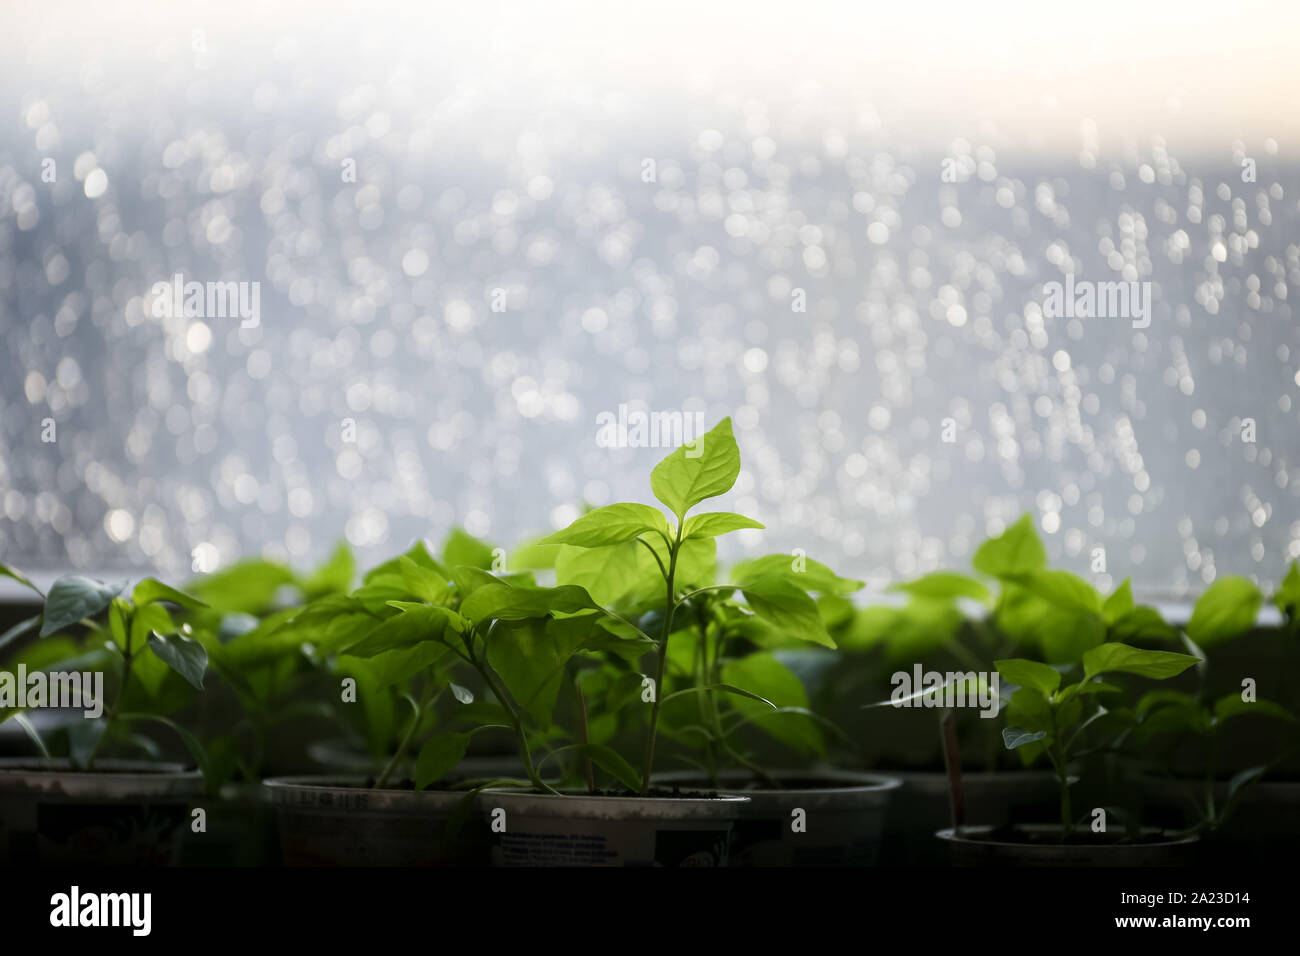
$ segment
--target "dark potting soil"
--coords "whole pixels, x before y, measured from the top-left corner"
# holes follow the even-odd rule
[[[611,790],[598,789],[591,791],[564,791],[566,795],[580,797],[584,796],[641,799],[649,798],[670,799],[718,799],[721,795],[716,791],[708,791],[693,789],[684,789],[679,786],[669,787],[654,787],[643,793],[631,791],[625,789]],[[540,791],[530,789],[529,794],[542,795]]]
[[[462,789],[455,785],[461,781],[443,781],[443,785],[439,786],[426,787],[423,792],[430,793],[460,793],[467,792],[468,788]],[[388,781],[381,790],[416,791],[415,782],[410,778],[404,778],[400,780]],[[379,779],[370,775],[363,783],[355,785],[342,784],[338,785],[345,789],[375,789]]]
[[[2,766],[0,770],[18,771],[23,773],[36,772],[57,775],[72,774],[149,776],[192,772],[196,768],[188,767],[180,768],[134,767],[128,770],[99,766],[93,768],[79,767],[50,767],[36,761],[30,764]]]
[[[776,779],[775,786],[757,779],[737,787],[740,791],[755,791],[778,792],[790,790],[827,790],[848,788],[865,785],[851,780],[838,781],[821,778],[792,778],[782,777]]]
[[[721,795],[716,790],[683,789],[679,785],[671,788],[661,787],[652,788],[644,794],[623,789],[616,790],[574,791],[566,791],[567,795],[630,798],[665,798],[716,799]],[[391,790],[414,791],[415,782],[409,778],[390,782],[382,789]],[[355,789],[373,789],[378,780],[375,776],[369,776],[362,784],[356,785]],[[465,792],[452,787],[442,787],[424,792]],[[542,796],[541,791],[530,789],[528,793]],[[346,785],[341,785],[345,788],[351,788]]]
[[[775,779],[775,786],[757,778],[737,783],[733,786],[724,786],[724,791],[741,793],[754,791],[769,792],[779,792],[793,790],[808,790],[812,791],[850,788],[865,785],[851,780],[838,781],[821,778],[780,777]],[[709,795],[717,796],[716,792]]]
[[[1177,838],[1171,834],[1162,834],[1154,838],[1130,838],[1124,831],[1099,833],[1086,829],[1075,829],[1068,840],[1062,841],[1055,832],[1028,831],[1016,826],[1004,826],[985,833],[962,833],[963,838],[975,842],[994,842],[1020,844],[1027,846],[1122,846],[1136,846],[1167,842]]]

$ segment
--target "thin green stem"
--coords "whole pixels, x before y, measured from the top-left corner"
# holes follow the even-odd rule
[[[682,527],[679,521],[675,542],[670,548],[670,561],[666,576],[667,609],[665,614],[658,656],[657,674],[654,686],[654,697],[646,740],[643,767],[641,793],[648,792],[653,768],[658,724],[660,715],[663,680],[666,672],[668,643],[677,604],[674,587],[675,570],[680,549]]]
[[[649,551],[659,568],[662,575],[666,580],[668,573],[658,554],[650,543],[643,538],[639,537],[634,539]],[[671,553],[671,542],[665,541]]]
[[[120,709],[121,704],[129,686],[133,659],[128,636],[127,645],[123,653],[123,676],[118,692],[106,716],[104,729],[96,743],[86,765],[86,770],[93,770],[94,764],[108,739]]]
[[[1051,715],[1053,744],[1048,749],[1049,756],[1057,772],[1060,791],[1060,809],[1063,827],[1063,842],[1068,840],[1071,835],[1073,826],[1073,816],[1069,789],[1068,766],[1068,756],[1065,746],[1060,740],[1057,724],[1055,707],[1050,710]]]
[[[431,678],[427,677],[420,701],[418,703],[410,699],[414,710],[411,724],[396,750],[382,771],[372,789],[383,789],[403,759],[418,729],[422,722],[422,718],[433,696],[434,685]]]
[[[535,788],[544,793],[557,794],[557,791],[542,780],[534,763],[531,750],[521,716],[516,706],[504,689],[500,687],[490,667],[471,651],[467,643],[468,659],[506,711],[518,741],[520,755],[523,760],[529,780]]]
[[[696,658],[696,686],[699,692],[698,707],[701,723],[706,726],[711,722],[717,723],[716,715],[713,711],[712,695],[705,690],[708,683],[708,626],[706,617],[702,609],[697,615],[699,637]],[[713,740],[708,740],[706,746],[708,774],[710,784],[716,788],[718,782],[717,769],[717,756]]]
[[[720,585],[713,585],[699,588],[683,594],[677,604],[683,603],[698,595],[708,592],[719,590],[739,590],[741,586],[734,584],[724,584]]]

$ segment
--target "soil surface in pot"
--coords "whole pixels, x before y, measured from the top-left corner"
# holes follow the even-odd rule
[[[332,785],[342,789],[370,790],[375,789],[382,790],[412,791],[416,790],[415,782],[409,778],[389,782],[382,787],[376,787],[377,777],[370,776],[363,783],[357,784],[340,783]],[[427,787],[423,792],[462,793],[468,792],[468,790],[460,790],[454,787]]]
[[[133,766],[128,769],[100,766],[92,768],[50,766],[37,760],[30,763],[0,765],[0,770],[14,770],[24,773],[31,773],[35,772],[61,775],[76,774],[88,774],[93,776],[106,775],[119,776],[125,774],[142,776],[166,774],[191,773],[195,768],[188,767],[167,767]]]
[[[722,795],[716,791],[705,791],[679,788],[654,787],[643,793],[624,789],[612,790],[599,789],[590,791],[582,790],[562,791],[562,795],[582,797],[606,797],[640,799],[717,799]],[[534,789],[524,791],[531,795],[550,795]]]
[[[746,783],[737,785],[734,789],[741,792],[756,791],[781,792],[791,790],[834,790],[859,787],[867,785],[849,780],[837,780],[815,777],[799,778],[781,777],[772,784],[760,779],[755,779]]]
[[[1009,843],[1031,846],[1137,846],[1161,843],[1180,838],[1175,834],[1165,833],[1155,836],[1132,838],[1124,831],[1097,833],[1089,829],[1073,831],[1069,838],[1063,841],[1054,830],[1028,830],[1014,826],[1006,826],[983,832],[963,832],[960,838],[971,842]]]

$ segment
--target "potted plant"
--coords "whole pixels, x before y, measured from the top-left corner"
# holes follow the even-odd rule
[[[400,648],[440,647],[452,661],[476,675],[498,709],[500,723],[514,735],[525,779],[522,786],[488,788],[480,802],[496,840],[495,859],[507,865],[568,864],[701,864],[726,860],[728,835],[743,797],[678,793],[651,785],[667,644],[669,607],[659,641],[577,583],[540,587],[527,575],[498,576],[481,569],[461,566],[429,580],[418,601],[394,602],[401,614],[384,628],[348,649],[350,654],[366,657]],[[580,685],[566,680],[581,661],[633,667],[644,656],[651,656],[653,676],[637,677],[638,703],[646,713],[641,773],[613,748],[591,740],[590,725],[618,716],[595,708],[577,727],[559,728],[554,715],[563,690],[568,686],[582,700]],[[616,505],[590,512],[546,544],[574,544],[591,550],[628,544],[621,561],[640,539],[664,574],[665,589],[701,573],[696,562],[713,544],[683,546],[685,530],[673,536],[662,513],[645,505]],[[739,468],[729,420],[702,439],[702,453],[668,477],[686,501],[678,511],[729,489]],[[435,745],[450,763],[464,751],[464,737]],[[595,786],[596,769],[619,785],[602,791]],[[557,578],[575,571],[562,557],[557,560]],[[617,577],[618,563],[603,575],[606,585]],[[608,598],[606,586],[596,585],[597,595]],[[586,792],[578,781],[585,770]],[[653,543],[641,535],[659,535]]]
[[[207,652],[174,622],[167,606],[200,607],[202,602],[151,577],[138,582],[127,599],[119,595],[124,588],[73,574],[57,579],[46,594],[12,568],[0,566],[0,571],[35,591],[42,599],[41,614],[4,635],[3,644],[11,647],[34,632],[37,640],[15,658],[12,670],[0,676],[0,720],[19,720],[42,756],[0,760],[0,856],[5,862],[74,865],[160,865],[176,862],[183,830],[190,825],[190,807],[205,793],[202,774],[159,759],[157,745],[135,729],[151,723],[166,726],[182,741],[200,770],[207,770],[204,750],[191,732],[165,714],[203,688]],[[49,742],[23,712],[54,703],[70,704],[82,713]],[[106,672],[115,685],[102,693]],[[148,759],[127,758],[138,751]]]
[[[1219,652],[1227,645],[1255,632],[1263,594],[1253,582],[1239,577],[1222,577],[1202,594],[1195,606],[1182,641],[1198,660],[1195,690],[1151,691],[1139,700],[1136,709],[1140,723],[1133,734],[1148,811],[1205,837],[1207,851],[1225,860],[1245,850],[1257,856],[1279,853],[1298,836],[1297,811],[1300,806],[1300,784],[1286,760],[1296,757],[1295,715],[1281,703],[1261,697],[1259,693],[1284,692],[1293,675],[1277,665],[1266,669],[1228,670],[1240,659]],[[1300,568],[1294,562],[1272,600],[1285,619],[1270,637],[1289,650],[1291,672],[1300,656],[1296,653],[1297,610],[1300,605]]]
[[[950,787],[937,723],[898,705],[899,680],[915,673],[947,675],[988,675],[997,659],[1019,655],[1062,666],[1076,660],[1083,651],[1105,640],[1164,640],[1176,635],[1154,609],[1134,603],[1127,580],[1105,601],[1089,583],[1065,570],[1052,569],[1030,515],[1026,514],[977,548],[972,564],[979,577],[944,569],[891,587],[906,599],[901,606],[879,604],[863,608],[840,638],[850,665],[839,670],[834,691],[847,715],[864,699],[880,702],[860,711],[862,726],[872,731],[857,736],[889,741],[894,747],[872,756],[903,780],[903,790],[891,816],[886,858],[892,863],[929,865],[943,861],[942,850],[924,837],[951,819]],[[970,816],[995,826],[1040,819],[1056,800],[1056,786],[1049,772],[1021,767],[1004,748],[995,722],[978,708],[964,707],[952,712],[960,751],[964,805]]]
[[[939,838],[950,843],[955,863],[969,865],[1174,865],[1187,862],[1195,836],[1169,835],[1157,829],[1139,826],[1130,818],[1121,829],[1111,825],[1120,814],[1113,808],[1080,806],[1074,792],[1087,782],[1089,756],[1115,752],[1137,723],[1133,710],[1114,705],[1115,694],[1122,698],[1125,689],[1102,678],[1125,673],[1155,680],[1171,678],[1197,663],[1195,656],[1165,651],[1145,650],[1111,640],[1085,650],[1074,664],[1056,667],[1024,658],[995,661],[1001,680],[1011,687],[1002,733],[1006,749],[1018,751],[1026,765],[1045,757],[1059,785],[1059,823],[996,828],[987,826],[956,827],[939,831]],[[1062,584],[1062,599],[1068,590],[1080,600],[1086,600],[1071,584]],[[1065,673],[1078,679],[1063,685]]]
[[[210,795],[204,832],[188,834],[181,859],[184,865],[270,865],[280,861],[274,814],[261,784],[267,767],[295,760],[308,729],[334,716],[315,686],[326,677],[314,657],[315,647],[279,640],[280,627],[295,617],[306,603],[348,593],[354,576],[354,561],[347,544],[340,544],[322,566],[305,575],[277,562],[261,558],[240,560],[214,573],[199,576],[186,583],[186,591],[202,599],[206,607],[182,609],[180,617],[208,653],[210,672],[216,679],[203,696],[194,718],[194,729],[208,755]]]
[[[802,556],[772,556],[738,567],[732,584],[715,583],[715,538],[731,531],[762,528],[754,519],[724,511],[687,516],[697,504],[730,490],[741,466],[729,419],[722,422],[693,445],[674,450],[651,473],[651,490],[672,516],[644,504],[621,503],[595,509],[542,542],[555,546],[556,596],[573,598],[574,607],[551,606],[556,615],[579,614],[621,641],[576,646],[582,656],[597,658],[574,676],[579,742],[566,748],[601,766],[626,786],[625,795],[549,794],[535,784],[531,793],[487,793],[507,819],[527,825],[501,835],[502,858],[521,863],[600,861],[720,863],[727,858],[727,831],[736,815],[740,861],[868,861],[878,843],[885,796],[894,783],[877,777],[799,770],[794,777],[763,767],[745,752],[744,731],[755,727],[808,753],[821,750],[820,732],[800,680],[776,655],[777,646],[806,642],[834,647],[811,593],[844,594],[861,586]],[[669,787],[710,795],[721,789],[745,793],[747,804],[678,796]],[[656,773],[665,756],[699,768],[675,774]],[[569,833],[582,835],[555,854],[541,848]],[[639,772],[607,744],[639,756]],[[648,674],[632,665],[648,649]],[[534,717],[548,721],[553,698]]]
[[[331,677],[333,705],[348,728],[362,737],[378,762],[358,765],[374,771],[273,777],[264,782],[278,813],[284,862],[293,865],[439,865],[486,860],[480,832],[462,825],[472,805],[473,775],[455,774],[473,737],[481,732],[510,730],[500,707],[481,701],[473,686],[482,672],[454,650],[445,630],[468,593],[485,579],[499,581],[482,566],[448,563],[465,559],[488,564],[491,550],[455,531],[443,549],[443,562],[433,558],[422,541],[367,573],[355,591],[316,599],[268,635],[267,645],[311,646],[314,659]]]
[[[829,766],[830,740],[842,751],[856,749],[856,741],[812,708],[803,673],[812,677],[837,656],[827,609],[863,585],[837,575],[825,565],[798,553],[769,555],[739,564],[729,575],[730,584],[708,581],[690,586],[678,601],[664,687],[664,713],[660,734],[667,744],[666,759],[693,768],[655,774],[658,782],[723,789],[750,797],[733,832],[730,861],[735,866],[872,865],[878,860],[886,812],[896,779]],[[765,605],[777,594],[785,606],[778,617]],[[687,533],[700,526],[687,519]]]

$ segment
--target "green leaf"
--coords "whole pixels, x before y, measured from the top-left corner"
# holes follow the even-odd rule
[[[11,711],[14,721],[23,731],[40,752],[43,758],[48,760],[53,758],[37,729],[22,712]],[[4,716],[0,716],[0,722],[4,721]]]
[[[1237,576],[1228,576],[1217,579],[1203,594],[1197,602],[1186,628],[1188,635],[1202,647],[1243,634],[1254,628],[1263,599],[1262,592],[1251,580]]]
[[[437,605],[445,605],[450,601],[453,594],[452,586],[438,571],[418,564],[406,555],[399,558],[399,569],[403,580],[410,593],[424,601]]]
[[[1293,560],[1285,577],[1273,597],[1273,601],[1277,608],[1292,619],[1300,617],[1300,561]]]
[[[1155,707],[1173,706],[1195,709],[1199,706],[1195,696],[1184,692],[1161,689],[1146,692],[1139,699],[1135,709],[1138,716],[1142,717]]]
[[[473,703],[475,698],[473,692],[461,685],[454,682],[449,682],[448,686],[456,700],[463,705],[468,705]]]
[[[125,653],[131,653],[132,647],[128,630],[128,621],[132,616],[132,608],[129,602],[120,597],[115,597],[110,603],[107,617],[109,633],[114,643]]]
[[[466,566],[487,570],[493,570],[494,551],[493,547],[459,528],[452,528],[443,546],[443,562],[449,567]]]
[[[1165,621],[1158,611],[1149,606],[1139,605],[1110,622],[1107,632],[1107,640],[1125,643],[1166,643],[1177,639],[1180,633],[1178,629]]]
[[[1134,738],[1135,743],[1144,744],[1161,735],[1191,732],[1199,734],[1207,733],[1212,729],[1208,713],[1194,702],[1190,704],[1171,702],[1153,704],[1146,713],[1140,715],[1141,721]]]
[[[19,622],[0,635],[0,650],[10,643],[37,629],[42,621],[39,614]]]
[[[408,609],[367,631],[362,638],[352,645],[342,648],[351,657],[368,658],[393,649],[410,647],[428,641],[445,641],[449,631],[456,634],[464,633],[464,623],[456,612],[442,607],[426,605],[412,605]]]
[[[1267,700],[1244,701],[1239,693],[1231,693],[1217,700],[1213,709],[1215,718],[1220,721],[1243,715],[1255,714],[1293,722],[1297,719],[1284,708],[1277,704]]]
[[[1106,693],[1113,693],[1123,691],[1119,686],[1102,681],[1091,680],[1072,685],[1066,690],[1072,692],[1069,696],[1085,696]]]
[[[603,606],[613,606],[641,586],[642,566],[638,560],[638,552],[644,552],[645,548],[633,540],[609,547],[589,548],[560,545],[555,560],[556,584],[583,587],[595,602]],[[656,569],[653,576],[659,577]]]
[[[1195,656],[1171,652],[1143,650],[1115,642],[1108,642],[1091,649],[1083,655],[1085,678],[1089,678],[1105,672],[1125,672],[1156,679],[1166,679],[1177,675],[1198,662]]]
[[[996,625],[1018,647],[1038,647],[1043,659],[1050,664],[1065,665],[1077,662],[1086,650],[1101,643],[1105,637],[1105,623],[1100,614],[1060,605],[1043,599],[1023,587],[1007,581],[997,603]]]
[[[840,577],[827,566],[800,553],[792,555],[772,554],[738,565],[734,572],[734,579],[741,584],[753,579],[776,576],[785,578],[795,584],[803,590],[822,594],[841,595],[860,590],[865,584],[861,581]]]
[[[16,581],[20,584],[30,589],[43,598],[45,596],[36,585],[20,572],[4,563],[0,561],[0,576],[8,577]]]
[[[605,547],[622,543],[648,533],[669,534],[669,527],[663,514],[659,509],[636,503],[617,503],[589,511],[564,528],[543,539],[542,544],[564,544],[587,548]]]
[[[130,654],[142,653],[151,632],[162,635],[175,634],[176,627],[165,607],[158,604],[146,604],[133,609],[124,607],[124,616],[129,617],[129,644],[121,639],[114,628],[114,637],[124,649],[129,649]],[[110,610],[110,623],[118,606],[118,598]]]
[[[1236,803],[1241,793],[1248,787],[1262,778],[1268,770],[1268,766],[1257,766],[1240,771],[1229,780],[1227,790],[1227,802],[1221,815],[1221,819],[1227,817]]]
[[[502,579],[483,569],[466,565],[459,565],[451,568],[450,575],[462,599],[466,598],[475,591],[479,589],[504,583]]]
[[[328,560],[308,576],[300,581],[300,588],[309,599],[313,599],[331,594],[344,594],[350,590],[355,576],[355,560],[350,548],[344,540],[336,545]]]
[[[1036,690],[1022,687],[1011,695],[1006,712],[1006,721],[1008,726],[1014,726],[1030,731],[1050,731],[1053,724],[1053,709],[1046,697]]]
[[[141,713],[124,713],[118,718],[125,723],[142,721],[159,723],[168,727],[179,736],[194,760],[196,765],[206,780],[212,779],[212,768],[205,750],[196,736],[182,726],[168,718],[160,715]]]
[[[1025,659],[994,660],[995,666],[1002,678],[1019,687],[1033,688],[1045,697],[1051,697],[1060,686],[1061,676],[1060,672],[1048,665]]]
[[[687,688],[673,693],[664,698],[665,701],[680,694],[689,694],[715,690],[742,697],[746,699],[764,704],[769,711],[778,709],[776,704],[759,695],[729,683],[711,683]]]
[[[300,653],[304,645],[310,644],[323,653],[332,653],[358,641],[382,619],[369,611],[364,603],[344,595],[329,595],[301,608],[277,612],[260,621],[255,628],[235,637],[220,647],[218,656],[222,665],[243,670],[262,665]]]
[[[715,581],[717,542],[715,538],[693,538],[683,540],[678,551],[674,585],[683,590],[712,585]],[[664,576],[659,566],[661,562],[665,569],[670,563],[666,544],[656,537],[639,539],[649,545],[649,551],[645,545],[637,546],[636,556],[638,564],[636,588],[628,598],[643,598],[657,602],[662,599],[664,591]]]
[[[447,644],[433,641],[426,641],[406,647],[400,647],[380,653],[366,659],[378,687],[388,687],[405,682],[417,674],[424,673],[453,652]]]
[[[208,663],[208,655],[206,649],[198,642],[179,635],[167,635],[149,634],[148,645],[155,655],[198,690],[203,690],[203,679]]]
[[[450,575],[430,554],[424,540],[416,540],[404,554],[384,562],[364,574],[362,583],[369,584],[376,578],[392,575],[400,575],[400,560],[404,557],[409,559],[419,566],[436,571],[445,579]]]
[[[212,607],[225,611],[247,613],[261,615],[272,607],[281,588],[294,583],[295,577],[290,569],[278,563],[260,559],[250,559],[238,562],[216,572],[192,579],[186,583],[186,591],[195,595]]]
[[[1070,572],[1062,570],[1042,570],[1023,574],[1003,575],[1004,580],[1012,581],[1024,588],[1037,598],[1055,607],[1084,613],[1102,614],[1102,600],[1095,588],[1085,580]]]
[[[367,577],[362,585],[346,596],[334,595],[312,602],[311,606],[328,600],[344,598],[358,604],[374,614],[381,614],[390,601],[407,600],[414,597],[400,573],[400,564],[395,572]]]
[[[601,614],[591,614],[562,619],[562,622],[576,628],[586,628],[579,650],[617,656],[630,663],[637,661],[647,653],[656,649],[658,645],[621,622]]]
[[[1014,750],[1027,744],[1033,743],[1044,739],[1047,735],[1045,731],[1031,732],[1019,727],[1007,727],[1002,730],[1004,745],[1007,750]]]
[[[1009,578],[1047,569],[1048,564],[1046,552],[1033,524],[1032,516],[1026,513],[999,536],[986,540],[977,550],[972,563],[978,571],[995,578]]]
[[[509,566],[516,570],[533,570],[550,569],[555,567],[556,559],[560,546],[551,544],[543,544],[541,539],[529,539],[515,545],[509,555]]]
[[[832,648],[837,645],[826,630],[816,604],[805,591],[784,577],[768,576],[753,579],[743,584],[742,589],[747,603],[757,616],[786,636],[798,638]]]
[[[660,462],[652,471],[651,484],[654,495],[682,521],[687,511],[704,500],[726,493],[734,485],[740,469],[740,454],[733,435],[731,418],[725,418],[709,432],[678,448]]]
[[[566,663],[581,646],[591,622],[580,619],[557,620],[533,618],[516,622],[502,621],[495,625],[486,643],[487,660],[499,675],[518,705],[544,728],[550,727]]]
[[[165,601],[177,604],[191,609],[204,609],[209,606],[198,599],[165,584],[153,578],[145,578],[140,581],[132,591],[132,600],[137,606],[144,605],[159,601]]]
[[[52,586],[44,604],[44,619],[39,633],[39,637],[45,637],[77,623],[83,619],[92,618],[107,608],[113,599],[124,588],[124,583],[114,586],[77,574],[70,574],[59,578]]]
[[[935,571],[914,580],[892,585],[888,590],[906,593],[914,597],[935,600],[955,601],[960,598],[967,598],[986,603],[990,596],[989,590],[980,582],[966,575],[948,571]]]
[[[168,677],[174,673],[171,667],[153,652],[144,652],[148,647],[147,639],[140,643],[141,652],[134,656],[132,664],[132,674],[137,685],[145,689],[151,698],[157,700],[162,693]]]
[[[802,754],[820,754],[826,750],[823,735],[814,722],[808,719],[789,719],[790,709],[803,710],[809,707],[808,695],[804,684],[792,670],[770,653],[760,652],[724,662],[721,672],[724,685],[749,691],[754,697],[728,701],[731,706],[766,733]]]
[[[514,587],[501,583],[480,587],[462,601],[460,611],[463,616],[476,623],[488,620],[507,620],[514,621],[546,616],[552,612],[569,613],[598,608],[584,588],[571,585],[548,588]]]
[[[362,707],[345,706],[342,712],[363,734],[373,756],[386,759],[391,756],[392,740],[397,722],[396,703],[399,698],[394,693],[386,692],[370,660],[363,660],[346,655],[335,658],[335,673],[340,676],[353,678],[356,682],[357,700]]]
[[[683,527],[683,539],[709,537],[714,537],[742,529],[765,529],[764,524],[742,515],[729,512],[711,512],[697,515],[687,519]]]
[[[463,760],[471,735],[463,733],[438,734],[428,740],[421,749],[416,762],[415,789],[420,792],[449,773]]]
[[[572,745],[564,749],[575,751],[587,757],[594,764],[618,780],[624,787],[633,792],[639,792],[641,785],[639,776],[629,763],[620,755],[609,747],[601,744],[588,743]]]
[[[1135,606],[1131,590],[1131,578],[1126,578],[1105,601],[1103,607],[1103,616],[1108,624],[1113,624],[1135,610]]]

